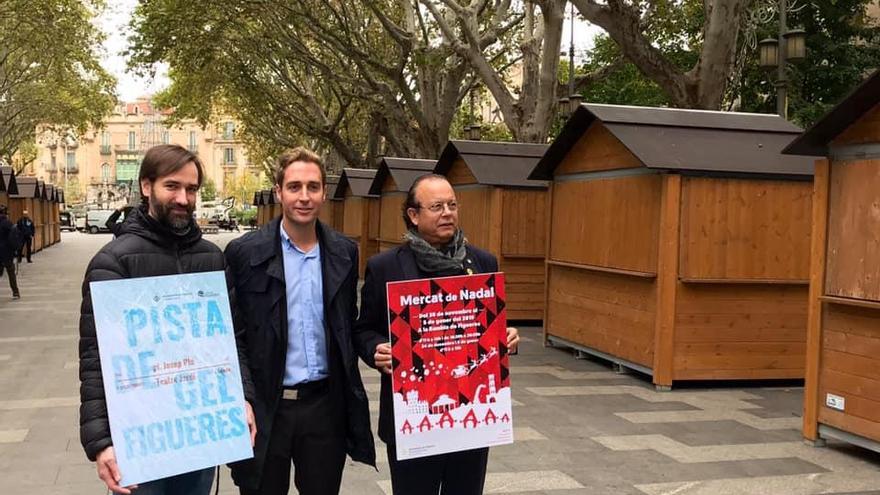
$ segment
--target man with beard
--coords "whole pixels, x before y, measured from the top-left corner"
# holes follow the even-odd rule
[[[133,487],[119,487],[121,476],[117,464],[110,430],[89,283],[100,281],[225,270],[224,256],[218,247],[202,238],[201,232],[193,220],[196,197],[203,180],[203,168],[197,156],[179,145],[159,145],[148,150],[141,165],[139,179],[143,202],[121,227],[118,237],[103,247],[93,258],[88,266],[82,288],[79,349],[80,363],[80,437],[87,457],[95,462],[99,477],[113,493],[130,494]],[[214,467],[140,484],[136,491],[137,495],[208,495],[213,483]],[[246,400],[253,400],[246,367],[242,367]],[[247,418],[252,440],[256,432],[252,410],[248,402]]]

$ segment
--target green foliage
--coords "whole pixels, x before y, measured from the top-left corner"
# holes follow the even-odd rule
[[[868,74],[880,66],[880,21],[866,17],[866,9],[871,2],[867,0],[837,0],[833,2],[806,3],[802,10],[789,14],[789,26],[803,26],[807,33],[807,55],[804,61],[790,64],[787,71],[789,94],[789,119],[804,127],[810,126],[853,89]],[[771,74],[758,66],[758,52],[755,48],[744,71],[741,85],[736,89],[741,99],[741,110],[753,112],[776,113],[775,69]],[[758,39],[777,36],[778,28],[775,24],[760,27],[756,34]]]
[[[260,175],[248,171],[238,176],[229,184],[224,192],[224,197],[233,197],[235,200],[235,205],[246,205],[252,202],[255,192],[261,189],[262,182]]]
[[[215,182],[210,178],[206,178],[203,183],[200,192],[201,200],[205,202],[211,202],[216,200],[217,196],[217,191]]]
[[[257,209],[252,207],[245,209],[237,209],[230,212],[230,217],[235,218],[239,225],[250,225],[255,223],[257,215]]]
[[[5,0],[0,3],[0,157],[10,159],[24,143],[33,141],[37,126],[72,129],[82,134],[89,126],[99,127],[104,117],[111,111],[115,101],[113,94],[115,81],[100,65],[98,51],[102,36],[92,21],[103,6],[103,2],[92,0]]]

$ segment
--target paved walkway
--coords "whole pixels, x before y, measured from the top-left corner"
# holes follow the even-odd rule
[[[516,444],[492,449],[486,493],[530,495],[605,494],[633,494],[670,495],[880,493],[880,462],[879,455],[842,444],[818,450],[800,442],[801,388],[693,388],[658,394],[642,377],[616,374],[601,363],[574,359],[569,351],[541,347],[538,329],[525,329],[521,353],[512,360]],[[110,236],[64,233],[63,242],[35,255],[33,265],[23,265],[20,281],[23,299],[12,301],[5,279],[0,284],[0,494],[73,495],[103,493],[92,464],[85,459],[78,438],[77,326],[82,275],[92,255]],[[351,462],[345,470],[343,494],[372,495],[391,494],[382,446],[378,471]],[[363,374],[370,398],[378,399],[379,376],[370,370]],[[224,466],[220,493],[236,493]],[[208,238],[223,245],[234,236],[222,233]],[[375,416],[378,402],[370,403]]]

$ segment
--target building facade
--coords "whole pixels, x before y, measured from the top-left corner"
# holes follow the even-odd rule
[[[205,168],[205,180],[210,179],[215,184],[219,199],[244,174],[261,175],[260,167],[249,160],[246,148],[236,134],[237,123],[232,118],[219,118],[204,128],[194,120],[185,120],[176,126],[168,126],[163,122],[170,112],[155,109],[147,97],[131,102],[119,104],[100,129],[90,129],[81,136],[63,135],[51,130],[37,130],[38,157],[26,172],[65,188],[68,198],[76,198],[74,202],[97,208],[113,208],[138,201],[137,179],[140,163],[146,150],[158,144],[179,144],[198,154]]]

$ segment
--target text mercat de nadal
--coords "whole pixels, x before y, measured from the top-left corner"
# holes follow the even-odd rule
[[[490,299],[495,297],[495,287],[481,288],[475,291],[466,289],[461,289],[458,294],[452,293],[438,293],[426,295],[400,295],[400,301],[401,307],[412,305],[422,305],[446,302],[454,302],[460,300]]]

